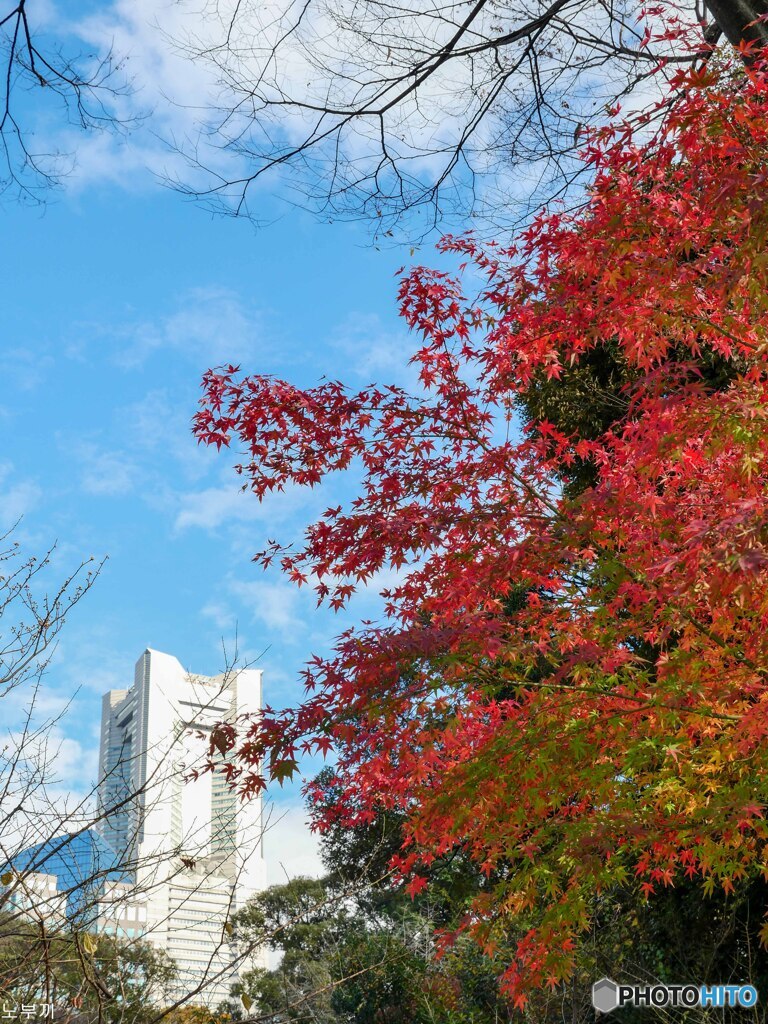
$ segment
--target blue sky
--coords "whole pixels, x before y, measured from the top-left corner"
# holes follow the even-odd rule
[[[101,578],[68,622],[46,684],[45,710],[56,711],[79,690],[59,728],[62,739],[61,770],[65,786],[84,791],[95,776],[101,693],[131,684],[134,663],[147,645],[174,654],[189,669],[212,674],[223,668],[222,637],[230,643],[237,623],[242,649],[265,670],[265,698],[276,706],[298,699],[297,672],[312,651],[325,649],[340,625],[330,613],[316,613],[311,594],[298,593],[274,572],[266,574],[249,561],[268,536],[290,539],[328,502],[328,494],[291,493],[262,505],[239,492],[231,455],[199,450],[189,430],[203,370],[224,360],[309,385],[325,374],[362,385],[374,379],[403,381],[409,343],[396,312],[394,271],[409,255],[401,250],[375,251],[363,225],[328,225],[261,195],[261,208],[274,222],[257,232],[246,222],[214,217],[155,182],[147,136],[109,142],[100,167],[76,171],[55,202],[40,211],[6,203],[0,210],[6,257],[0,286],[3,313],[0,364],[5,384],[0,402],[4,449],[0,456],[1,518],[6,526],[23,514],[19,537],[27,550],[39,553],[54,540],[60,545],[50,581],[84,557],[109,557]],[[289,815],[266,842],[272,877],[313,866],[313,854],[295,792],[274,794]],[[76,143],[86,153],[91,140]]]

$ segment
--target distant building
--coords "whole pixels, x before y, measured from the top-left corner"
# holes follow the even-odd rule
[[[66,896],[59,891],[57,875],[38,872],[25,872],[14,876],[12,882],[4,888],[4,911],[18,913],[23,918],[34,922],[43,920],[49,929],[59,929],[67,923],[66,908]]]
[[[188,674],[173,656],[147,649],[137,662],[133,687],[104,694],[102,706],[99,799],[99,834],[113,851],[124,874],[105,886],[99,905],[99,919],[107,930],[126,935],[139,932],[152,944],[164,950],[177,962],[181,975],[180,992],[200,991],[198,1001],[214,1006],[227,996],[239,970],[230,921],[235,911],[265,885],[260,798],[241,801],[220,773],[206,772],[193,779],[188,774],[205,760],[210,732],[217,723],[259,713],[261,705],[261,671],[248,670],[212,677]]]
[[[33,921],[44,921],[49,929],[96,930],[127,940],[143,939],[170,955],[179,967],[178,996],[213,1008],[226,998],[239,973],[264,959],[258,954],[242,960],[231,923],[234,913],[265,886],[261,799],[239,800],[221,773],[202,772],[195,779],[189,774],[207,760],[210,732],[216,724],[259,713],[261,705],[261,671],[248,670],[212,677],[188,674],[174,657],[147,649],[136,664],[133,687],[104,694],[102,709],[97,827],[51,838],[17,852],[0,870],[13,876],[7,885],[0,884],[4,906]]]
[[[73,927],[89,927],[97,922],[100,896],[105,886],[126,878],[126,873],[120,870],[116,853],[95,830],[89,829],[81,832],[61,835],[29,847],[16,854],[2,870],[13,869],[14,881],[3,889],[9,894],[8,904],[19,910],[45,914],[47,921],[62,924],[68,920]]]
[[[78,833],[61,835],[23,850],[2,867],[12,875],[10,883],[2,887],[4,909],[17,912],[24,918],[33,922],[43,919],[48,930],[103,931],[126,940],[143,937],[147,929],[147,899],[137,889],[134,875],[119,867],[119,857],[94,829]]]

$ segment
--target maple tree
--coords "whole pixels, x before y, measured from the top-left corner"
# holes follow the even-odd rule
[[[195,428],[199,440],[222,447],[238,438],[248,456],[237,468],[258,498],[290,482],[311,487],[336,470],[362,469],[362,486],[351,506],[328,509],[297,548],[274,543],[257,557],[337,608],[385,568],[400,570],[400,582],[385,594],[385,620],[342,633],[331,658],[313,657],[305,673],[307,696],[299,708],[266,712],[242,740],[222,729],[216,741],[239,746],[231,781],[248,793],[292,772],[302,751],[335,751],[337,802],[321,806],[319,826],[365,824],[383,810],[403,814],[403,846],[392,862],[414,895],[423,889],[435,860],[460,850],[489,880],[460,927],[493,953],[514,924],[527,923],[502,983],[518,1006],[534,988],[568,978],[597,894],[632,881],[648,897],[684,878],[727,893],[768,875],[766,736],[768,729],[768,523],[766,519],[768,220],[764,198],[768,152],[768,72],[755,58],[743,68],[723,64],[677,74],[659,123],[646,113],[590,134],[583,151],[594,181],[581,211],[544,210],[512,247],[447,236],[440,247],[466,261],[458,276],[418,266],[405,275],[400,290],[402,315],[423,340],[415,354],[422,391],[373,386],[354,393],[333,380],[306,391],[267,376],[243,376],[235,366],[208,372]],[[533,416],[521,434],[514,418],[521,404],[531,416],[540,382],[565,379],[602,358],[621,368],[621,385],[607,389],[612,414],[568,426]],[[478,275],[484,280],[477,298],[465,294]]]

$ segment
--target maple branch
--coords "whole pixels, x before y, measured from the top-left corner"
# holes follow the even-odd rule
[[[736,723],[741,721],[741,717],[700,707],[694,708],[664,703],[644,696],[616,692],[615,690],[575,683],[571,684],[553,682],[545,679],[537,681],[526,677],[512,678],[505,676],[504,681],[525,690],[562,691],[575,697],[585,694],[591,697],[635,701],[639,706],[614,712],[605,712],[605,717],[618,717],[626,713],[636,713],[657,708],[683,714],[688,714]],[[491,674],[490,668],[487,672],[488,679],[498,685],[498,674]]]

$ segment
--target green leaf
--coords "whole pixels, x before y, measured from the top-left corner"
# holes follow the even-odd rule
[[[298,762],[295,760],[288,759],[270,763],[270,776],[273,781],[278,781],[281,786],[286,779],[290,780],[298,769]]]
[[[87,934],[83,936],[83,947],[87,953],[92,955],[96,952],[98,944],[96,939],[93,935]]]
[[[250,1011],[253,1004],[253,999],[246,993],[241,994],[241,1000],[246,1012]]]

